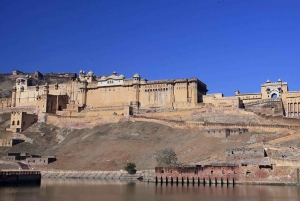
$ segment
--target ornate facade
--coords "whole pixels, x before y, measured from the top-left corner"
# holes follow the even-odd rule
[[[127,107],[141,109],[170,108],[178,109],[185,108],[196,108],[202,105],[198,103],[210,104],[219,107],[228,107],[239,108],[244,107],[252,111],[270,115],[283,115],[289,117],[300,117],[300,91],[288,91],[288,86],[287,82],[282,82],[279,78],[277,82],[268,81],[261,85],[261,93],[248,93],[242,94],[237,90],[234,97],[224,97],[222,93],[214,94],[206,94],[208,90],[205,84],[196,78],[186,79],[176,79],[156,80],[152,81],[142,78],[139,74],[135,74],[132,78],[127,78],[123,75],[118,75],[115,71],[111,75],[96,77],[92,71],[87,73],[80,71],[79,76],[65,83],[39,86],[32,86],[31,77],[18,78],[12,92],[11,107],[35,106],[38,113],[54,113],[65,110],[73,112],[78,112],[84,108],[91,108],[95,109],[108,108],[122,108]],[[132,113],[129,108],[128,113]]]
[[[293,117],[300,118],[300,91],[288,91],[288,83],[280,80],[279,78],[277,82],[272,82],[268,80],[263,84],[261,86],[261,93],[253,93],[241,94],[238,90],[235,92],[235,96],[240,98],[246,107],[248,106],[254,108],[253,106],[258,105],[264,105],[264,107],[258,109],[267,111],[271,114],[279,114],[284,115],[288,117]]]

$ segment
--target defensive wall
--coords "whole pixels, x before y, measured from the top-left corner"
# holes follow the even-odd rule
[[[274,165],[275,163],[277,167],[280,166],[285,166],[296,167],[300,167],[300,161],[298,160],[293,159],[281,158],[277,157],[273,157],[272,156],[271,161]]]
[[[287,117],[281,116],[275,116],[262,114],[258,112],[257,115],[259,115],[261,117],[265,118],[266,120],[270,120],[275,122],[279,122],[283,124],[296,125],[300,125],[300,119],[296,118]]]
[[[265,152],[264,148],[227,148],[225,152],[225,156],[227,161],[243,160],[248,159],[263,158],[267,156],[266,152]]]
[[[204,135],[207,137],[211,137],[226,138],[231,135],[232,136],[237,136],[243,133],[248,132],[248,129],[244,128],[237,128],[231,129],[227,128],[224,128],[220,129],[206,129]]]
[[[24,140],[22,139],[0,139],[0,147],[11,147],[22,142],[24,142]]]
[[[0,108],[0,113],[11,113],[13,111],[23,112],[30,113],[34,113],[36,109],[34,108],[36,108],[35,105],[34,106],[16,107],[12,107]]]
[[[5,156],[0,157],[4,160],[11,161],[18,161],[25,160],[27,165],[46,165],[55,161],[56,161],[56,156],[44,156],[34,155],[30,155],[27,153],[9,153]]]
[[[29,165],[46,165],[48,164],[56,161],[56,157],[54,156],[39,156],[35,157],[32,157],[26,158],[26,163]]]
[[[11,107],[11,98],[0,98],[0,108],[4,108]]]
[[[122,115],[121,115],[124,110],[118,111],[116,110],[112,111],[101,111],[103,112],[99,113],[89,114],[88,116],[87,112],[84,116],[83,114],[76,116],[62,116],[54,114],[47,114],[45,117],[45,121],[47,124],[51,124],[55,125],[59,127],[63,127],[68,126],[78,128],[83,128],[96,126],[100,124],[113,123],[121,122],[125,120],[127,118]],[[115,115],[114,116],[114,111],[115,111]]]
[[[133,75],[133,77],[127,78],[123,75],[117,75],[116,71],[110,75],[97,77],[92,71],[86,73],[80,70],[78,78],[76,73],[55,73],[43,74],[37,71],[31,76],[20,76],[25,74],[15,70],[12,76],[17,77],[16,84],[12,90],[12,100],[4,99],[0,101],[0,109],[10,105],[13,107],[18,106],[23,106],[42,105],[48,111],[42,111],[53,113],[60,110],[69,109],[76,107],[81,108],[87,107],[91,108],[114,107],[129,105],[134,108],[143,109],[159,109],[163,108],[176,109],[188,109],[192,108],[196,109],[211,105],[217,108],[227,108],[236,109],[244,107],[248,110],[267,115],[285,115],[285,116],[299,119],[300,115],[300,91],[288,91],[288,86],[287,82],[283,82],[279,79],[274,83],[269,80],[261,85],[261,93],[253,93],[243,94],[238,91],[235,92],[235,96],[229,97],[224,97],[222,93],[207,94],[207,88],[205,84],[196,78],[183,79],[148,80],[143,78],[138,74]],[[38,79],[44,79],[42,77],[69,78],[69,82],[52,84],[38,85],[34,86],[32,76]],[[36,100],[45,95],[49,95],[44,99],[40,99],[43,103],[36,104]],[[63,101],[54,97],[67,96]],[[70,107],[64,107],[67,105],[73,105]]]
[[[201,167],[197,166],[183,167],[156,167],[154,180],[158,183],[177,183],[197,184],[201,183],[206,184],[219,184],[238,183],[261,184],[269,184],[300,185],[300,173],[299,168],[283,166],[249,165],[248,166],[219,164],[220,165],[214,165]]]
[[[154,180],[158,183],[172,183],[170,184],[177,183],[175,184],[181,183],[181,184],[185,183],[189,184],[201,183],[205,184],[220,183],[220,184],[227,183],[236,183],[238,177],[237,173],[239,170],[239,166],[232,165],[228,166],[215,166],[193,167],[155,167],[155,176]]]
[[[230,135],[238,134],[249,131],[258,131],[275,132],[279,129],[300,129],[300,126],[279,125],[267,124],[249,124],[251,125],[243,124],[217,123],[208,122],[188,121],[175,120],[167,118],[160,118],[148,116],[136,115],[130,116],[130,118],[123,116],[124,110],[109,110],[105,111],[96,111],[91,114],[85,113],[74,114],[74,116],[62,116],[54,114],[46,114],[46,123],[61,126],[72,125],[76,125],[80,126],[80,123],[84,128],[86,123],[88,126],[109,123],[114,123],[131,120],[142,121],[155,122],[169,126],[173,126],[183,128],[197,128],[201,130],[217,130],[225,128],[230,129]],[[114,112],[116,113],[114,116]]]
[[[103,180],[101,179],[110,180],[131,180],[144,179],[144,181],[152,180],[154,173],[154,171],[147,170],[141,171],[137,171],[136,174],[130,174],[126,171],[120,170],[122,171],[75,171],[71,170],[67,171],[63,170],[43,170],[42,172],[41,170],[42,178],[64,179],[82,179]]]
[[[278,131],[278,129],[290,129],[295,130],[300,129],[300,126],[290,125],[286,125],[266,124],[238,124],[224,123],[204,122],[191,121],[187,121],[186,124],[186,125],[191,127],[203,129],[208,128],[246,128],[250,130],[248,131],[266,131],[271,132]]]
[[[172,125],[176,125],[180,127],[193,128],[197,128],[201,130],[203,130],[216,129],[216,130],[225,128],[233,130],[240,129],[248,129],[249,132],[255,131],[266,132],[276,132],[287,129],[296,130],[300,129],[300,126],[292,125],[267,124],[242,124],[220,123],[209,122],[197,121],[184,121],[171,119],[166,117],[167,118],[161,118],[157,116],[153,116],[135,115],[131,117],[142,121],[143,120],[148,119],[148,121],[152,121],[156,120],[157,121],[171,123]]]

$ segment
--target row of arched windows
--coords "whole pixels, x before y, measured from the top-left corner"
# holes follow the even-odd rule
[[[17,122],[17,125],[21,124],[20,123],[19,119]],[[12,121],[12,125],[15,125],[15,121]]]
[[[16,124],[16,125],[20,125],[20,121],[18,120]],[[15,121],[12,121],[12,125],[15,125]],[[23,125],[25,125],[25,121],[24,120]]]

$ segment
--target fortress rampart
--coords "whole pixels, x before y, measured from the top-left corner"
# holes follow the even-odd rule
[[[216,165],[210,165],[201,167],[197,166],[179,167],[155,167],[155,179],[156,183],[187,184],[222,184],[239,183],[262,184],[293,184],[295,185],[300,184],[300,173],[298,168],[285,166],[258,165],[243,166],[239,165],[221,164]]]
[[[142,78],[139,74],[135,74],[132,78],[127,78],[123,75],[117,75],[116,71],[112,75],[97,76],[91,71],[87,73],[80,71],[78,77],[76,73],[41,73],[37,71],[29,76],[20,71],[15,70],[11,76],[17,78],[15,86],[12,91],[12,99],[0,99],[0,108],[11,107],[19,107],[34,106],[38,97],[45,96],[44,102],[47,108],[50,103],[56,111],[67,108],[82,108],[86,107],[90,108],[123,107],[129,105],[138,109],[172,108],[176,109],[189,108],[199,108],[203,104],[221,108],[230,107],[240,108],[244,107],[248,110],[254,112],[269,115],[277,115],[295,118],[300,118],[300,91],[288,91],[288,84],[279,79],[275,82],[268,81],[261,85],[261,92],[257,93],[241,93],[237,90],[234,96],[228,97],[224,97],[222,93],[211,94],[207,94],[207,87],[203,82],[196,78],[149,80]],[[32,77],[39,79],[46,77],[50,79],[54,79],[66,78],[70,80],[66,82],[47,85],[33,85]],[[58,97],[64,95],[68,97],[67,104],[73,106],[64,108],[59,102],[54,100],[48,101],[50,95]],[[80,109],[73,111],[80,111]]]

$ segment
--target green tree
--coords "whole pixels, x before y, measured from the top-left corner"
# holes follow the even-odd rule
[[[159,150],[157,151],[155,155],[156,155],[156,160],[158,164],[158,166],[174,166],[178,165],[177,162],[177,156],[173,148],[164,148],[166,149]]]
[[[136,164],[132,162],[127,163],[124,167],[124,169],[130,174],[135,174],[136,173],[136,169],[134,168],[136,168]]]

